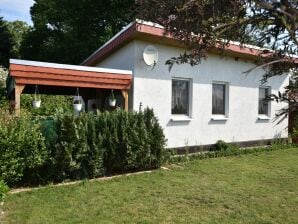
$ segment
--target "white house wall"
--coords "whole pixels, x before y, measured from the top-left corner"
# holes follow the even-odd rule
[[[200,65],[192,67],[189,65],[174,65],[170,73],[164,62],[171,57],[179,55],[183,50],[178,48],[157,44],[153,44],[158,49],[159,55],[159,59],[157,65],[153,68],[146,65],[143,60],[142,54],[144,49],[148,44],[152,44],[141,41],[132,41],[98,64],[97,67],[131,70],[133,71],[133,85],[130,91],[129,98],[129,109],[139,110],[140,103],[145,107],[153,108],[168,140],[167,147],[181,147],[187,145],[202,145],[215,143],[219,139],[229,142],[249,141],[267,139],[272,139],[278,137],[287,137],[287,129],[288,121],[286,118],[280,125],[273,121],[276,113],[280,109],[287,105],[271,102],[271,120],[258,120],[258,101],[260,81],[264,72],[261,69],[255,70],[248,75],[243,73],[254,66],[252,62],[240,60],[236,61],[233,57],[223,57],[216,55],[210,55],[207,60],[203,60]],[[192,112],[190,121],[171,121],[171,105],[172,83],[171,81],[173,77],[180,78],[187,78],[192,80],[192,85],[191,104]],[[228,83],[229,89],[229,100],[228,117],[227,121],[215,121],[211,120],[212,102],[212,81],[224,82]],[[276,93],[279,91],[283,91],[283,87],[288,84],[288,76],[278,76],[270,79],[264,86],[271,86],[271,93]]]
[[[96,67],[111,68],[116,69],[129,70],[133,70],[134,68],[134,60],[135,50],[135,46],[134,42],[130,42],[118,50],[107,58],[97,64]]]
[[[200,65],[192,67],[189,65],[174,65],[170,73],[164,62],[172,56],[177,56],[183,50],[176,48],[163,45],[154,44],[159,53],[159,59],[157,65],[153,68],[147,66],[142,59],[142,52],[148,43],[140,41],[134,41],[135,53],[133,73],[134,77],[133,106],[133,110],[138,110],[141,102],[144,107],[153,108],[158,118],[168,140],[167,147],[181,147],[187,145],[199,145],[212,144],[220,139],[229,142],[250,141],[254,140],[271,139],[278,137],[287,137],[287,129],[288,119],[277,125],[273,120],[277,111],[287,105],[271,102],[271,120],[258,120],[258,101],[260,81],[264,72],[259,69],[247,74],[242,73],[255,66],[250,61],[246,62],[242,60],[235,61],[233,57],[221,57],[217,55],[210,55],[207,60],[203,60]],[[171,93],[172,83],[171,81],[173,77],[184,78],[188,78],[192,80],[192,96],[191,102],[192,113],[190,121],[171,121]],[[212,81],[227,82],[229,87],[229,111],[227,121],[215,121],[211,120],[212,104]],[[265,85],[271,87],[271,93],[276,93],[279,91],[283,91],[283,87],[288,84],[288,77],[284,75],[271,78]],[[125,69],[130,69],[127,67],[116,66],[112,68]],[[110,57],[107,61],[113,60]],[[101,62],[100,66],[104,66]]]
[[[96,65],[96,67],[109,68],[118,69],[129,70],[134,71],[135,57],[134,59],[135,53],[135,46],[134,42],[131,42],[121,48],[117,51],[104,60],[100,62]],[[133,82],[130,90],[129,93],[129,108],[133,108],[133,92],[134,84]]]

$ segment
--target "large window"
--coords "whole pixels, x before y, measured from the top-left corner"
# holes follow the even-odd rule
[[[212,114],[217,115],[225,115],[226,113],[226,84],[218,83],[213,83],[212,94]]]
[[[189,90],[190,82],[189,80],[177,79],[173,79],[172,82],[172,104],[171,108],[172,114],[183,115],[189,115]]]
[[[259,112],[258,110],[259,115],[265,115],[269,116],[269,100],[268,102],[267,98],[269,95],[269,88],[267,87],[260,87],[259,90]]]

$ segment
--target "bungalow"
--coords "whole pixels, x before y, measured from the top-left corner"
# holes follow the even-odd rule
[[[287,130],[288,120],[284,119],[280,124],[274,123],[275,113],[287,105],[283,103],[267,102],[263,100],[268,94],[282,92],[289,82],[289,75],[284,75],[271,78],[263,86],[260,81],[264,73],[263,69],[256,69],[249,74],[243,73],[255,66],[254,62],[258,55],[259,49],[252,46],[241,48],[235,43],[230,45],[225,51],[223,55],[216,52],[210,53],[207,59],[197,66],[183,65],[174,66],[170,71],[165,63],[170,58],[185,52],[185,47],[173,39],[170,35],[164,36],[163,27],[152,23],[137,20],[127,26],[110,40],[96,51],[79,66],[16,60],[11,60],[10,74],[11,78],[9,96],[15,100],[16,109],[19,109],[21,93],[33,93],[35,88],[38,84],[40,93],[65,94],[74,94],[78,87],[85,101],[102,100],[96,104],[101,110],[107,101],[107,97],[113,88],[119,106],[129,110],[138,110],[145,107],[153,108],[167,139],[167,147],[174,148],[190,146],[214,144],[218,140],[223,140],[227,142],[235,142],[247,145],[267,142],[278,138],[287,138],[288,134]]]
[[[279,125],[274,120],[276,112],[287,105],[283,103],[267,102],[262,101],[269,94],[275,94],[279,91],[283,92],[285,87],[289,82],[288,75],[278,76],[271,78],[263,86],[260,81],[264,73],[263,69],[256,69],[249,74],[243,73],[255,66],[254,62],[259,52],[258,48],[251,46],[241,48],[236,44],[231,44],[223,55],[212,53],[199,66],[181,65],[174,66],[170,72],[165,61],[184,52],[186,49],[168,35],[164,36],[163,27],[152,23],[137,20],[126,27],[84,61],[81,65],[118,69],[131,70],[133,77],[132,87],[129,91],[129,110],[139,110],[140,106],[153,108],[158,118],[168,140],[167,147],[178,147],[213,144],[219,139],[229,142],[237,142],[245,144],[268,141],[278,138],[287,138],[288,134],[287,130],[288,120],[283,120]],[[148,48],[154,50],[156,60],[154,66],[147,65],[144,56]]]

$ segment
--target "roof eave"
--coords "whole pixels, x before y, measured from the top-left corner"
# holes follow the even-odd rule
[[[172,35],[165,33],[163,27],[157,24],[140,20],[136,20],[135,22],[131,23],[121,31],[117,34],[109,41],[101,47],[96,51],[81,64],[84,65],[93,66],[100,61],[104,60],[104,59],[129,42],[134,39],[149,41],[160,44],[163,44],[182,48],[186,47],[184,44],[174,39]],[[224,49],[224,55],[242,58],[253,61],[257,60],[260,55],[264,49],[255,46],[247,45],[240,46],[240,44],[236,42],[231,42],[229,46]],[[219,53],[221,50],[215,49],[210,52],[213,53]]]

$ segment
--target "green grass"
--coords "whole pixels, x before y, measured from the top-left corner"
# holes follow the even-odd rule
[[[118,178],[111,180],[96,182],[84,182],[76,185],[59,187],[48,187],[38,190],[10,195],[6,198],[4,206],[5,213],[3,223],[230,223],[298,223],[298,148],[289,149],[223,158],[200,160],[172,166],[170,171],[158,170],[152,173]]]

